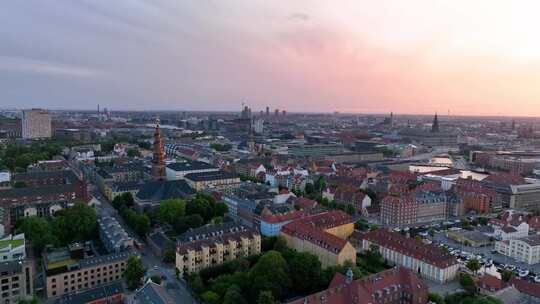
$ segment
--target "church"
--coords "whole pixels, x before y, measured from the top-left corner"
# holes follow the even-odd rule
[[[440,129],[438,116],[439,115],[435,114],[431,130],[427,130],[419,128],[407,128],[400,131],[399,134],[402,138],[409,139],[414,142],[420,143],[425,146],[435,147],[440,146],[457,146],[457,135],[451,132],[447,132]]]

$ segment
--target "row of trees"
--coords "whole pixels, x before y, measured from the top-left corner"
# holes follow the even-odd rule
[[[63,146],[58,143],[34,143],[30,145],[16,144],[8,145],[6,149],[0,151],[0,169],[6,168],[12,171],[25,172],[28,166],[40,160],[50,160],[54,156],[60,154]]]
[[[225,214],[228,212],[228,208],[226,204],[222,202],[217,202],[212,196],[200,193],[199,192],[194,199],[187,201],[176,199],[162,201],[154,217],[161,223],[167,223],[174,227],[176,233],[180,234],[191,228],[197,228],[208,222],[220,222]]]
[[[93,239],[97,234],[97,216],[95,210],[90,207],[85,203],[79,202],[72,207],[57,211],[53,217],[49,219],[35,216],[26,217],[18,222],[15,229],[19,233],[24,233],[26,238],[30,240],[36,253],[39,254],[46,245],[63,246],[75,242],[82,242]]]
[[[187,276],[187,280],[190,286],[201,298],[203,302],[209,304],[226,303],[257,303],[261,304],[272,303],[288,298],[310,294],[328,287],[329,283],[337,272],[345,274],[350,267],[357,278],[361,277],[364,273],[360,268],[349,263],[339,266],[323,268],[318,258],[310,253],[304,252],[300,253],[288,248],[282,238],[264,238],[262,246],[264,250],[271,249],[263,254],[235,260],[218,266],[205,269],[199,273]]]
[[[146,235],[150,230],[150,218],[145,214],[141,214],[134,210],[134,200],[131,193],[127,192],[114,198],[112,202],[113,207],[118,210],[120,215],[124,220],[128,226],[140,236]]]

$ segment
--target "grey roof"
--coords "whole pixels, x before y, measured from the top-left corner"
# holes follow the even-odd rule
[[[161,286],[149,280],[135,295],[135,303],[140,304],[170,304],[174,303],[173,298],[167,294],[165,289]]]
[[[156,202],[168,199],[183,198],[190,196],[195,194],[195,191],[183,180],[176,180],[172,181],[151,181],[144,184],[140,187],[138,192],[136,195],[137,199],[144,201],[152,201]]]
[[[191,173],[186,175],[185,178],[194,181],[211,181],[225,179],[231,179],[236,177],[234,174],[226,172],[222,170],[219,171],[209,172]]]
[[[14,198],[34,196],[39,196],[53,194],[69,192],[73,192],[75,190],[73,184],[63,184],[61,185],[55,185],[35,187],[17,188],[13,188],[4,190],[0,190],[0,199],[5,198]]]
[[[124,229],[118,222],[115,218],[108,215],[102,214],[98,219],[98,223],[101,234],[99,235],[103,238],[105,238],[104,243],[113,248],[108,248],[109,250],[113,249],[118,250],[124,247],[127,242],[132,240]]]
[[[178,236],[177,239],[180,242],[185,242],[202,239],[231,232],[242,231],[247,229],[246,227],[240,224],[233,222],[224,222],[226,223],[218,224],[214,225],[210,224],[197,228],[189,230]]]
[[[120,252],[97,256],[83,259],[79,261],[80,266],[81,270],[82,268],[91,267],[95,265],[107,264],[119,261],[126,260],[131,256],[134,255],[133,249]]]
[[[172,163],[168,165],[166,167],[175,171],[189,171],[198,170],[213,169],[218,170],[218,168],[210,164],[204,162],[198,161],[188,161],[186,162],[182,162]]]
[[[540,235],[536,234],[538,235],[533,235],[518,239],[518,240],[522,241],[526,243],[530,246],[540,246]]]
[[[66,183],[74,182],[78,180],[75,174],[70,170],[60,170],[56,171],[39,171],[23,173],[14,174],[13,179],[15,181],[23,181],[39,179],[44,179],[57,178],[61,177],[67,180]]]
[[[10,261],[8,262],[1,262],[0,265],[0,272],[4,273],[13,274],[20,273],[22,270],[22,261]]]
[[[110,284],[81,292],[73,293],[65,295],[55,301],[56,304],[81,303],[89,303],[95,301],[115,295],[124,293],[124,288],[120,282]]]

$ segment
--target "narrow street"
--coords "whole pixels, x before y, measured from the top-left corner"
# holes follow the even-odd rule
[[[147,270],[146,278],[156,275],[162,278],[162,284],[166,289],[169,295],[174,299],[176,303],[196,304],[198,303],[192,296],[186,286],[184,281],[176,278],[174,265],[165,264],[145,245],[142,250],[138,249],[137,250],[144,265]],[[118,213],[112,206],[105,197],[104,198],[95,186],[90,185],[90,194],[100,202],[98,209],[116,218],[129,235],[144,245],[144,240],[137,236],[133,230],[128,227]],[[129,299],[133,295],[127,295]]]

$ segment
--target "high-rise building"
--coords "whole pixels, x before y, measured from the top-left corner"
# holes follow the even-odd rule
[[[166,176],[165,163],[165,154],[164,150],[163,141],[160,135],[160,129],[159,125],[160,123],[159,118],[156,121],[156,126],[154,136],[153,152],[152,169],[152,176],[154,180],[164,180]]]
[[[30,110],[24,110],[22,117],[22,137],[26,139],[31,139],[50,138],[52,134],[51,127],[51,118],[50,114],[47,110],[39,109],[32,109]]]

